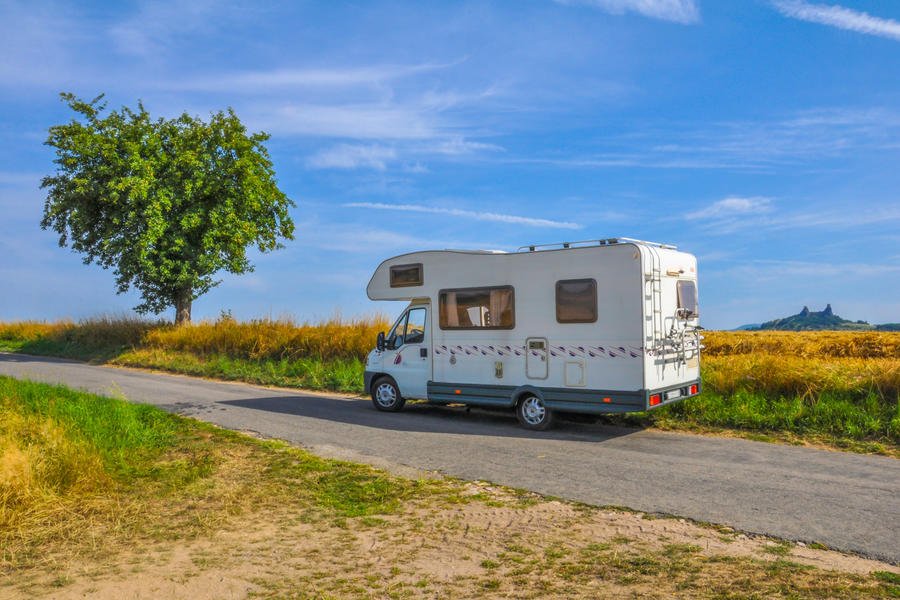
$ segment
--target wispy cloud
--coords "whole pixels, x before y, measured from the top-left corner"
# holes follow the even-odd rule
[[[394,148],[378,145],[360,145],[340,144],[322,150],[310,157],[307,161],[307,166],[316,169],[347,169],[366,168],[384,171],[387,167],[388,162],[396,159],[397,154]]]
[[[298,224],[298,228],[307,233],[296,241],[297,246],[350,253],[362,253],[371,254],[373,248],[377,248],[380,252],[398,252],[428,249],[458,247],[485,248],[485,244],[477,241],[460,238],[452,239],[439,239],[434,237],[410,235],[402,231],[383,229],[376,227],[314,220]]]
[[[700,226],[711,232],[723,235],[743,231],[763,231],[767,232],[790,230],[816,229],[829,230],[835,229],[842,230],[891,224],[900,221],[900,208],[889,206],[875,206],[853,211],[841,210],[797,211],[791,212],[777,211],[768,197],[730,197],[714,203],[700,210],[685,215],[699,222]]]
[[[455,156],[473,154],[471,153],[486,151],[503,151],[504,147],[494,144],[468,140],[461,136],[454,136],[449,139],[440,142],[425,149],[434,153],[439,154]]]
[[[472,211],[460,209],[407,204],[392,204],[364,202],[346,203],[344,207],[426,213],[453,216],[481,221],[498,222],[535,227],[566,229],[580,229],[584,227],[578,223],[489,212]]]
[[[555,0],[558,4],[571,5],[583,5],[595,7],[613,14],[623,14],[627,12],[633,12],[647,17],[686,24],[697,23],[700,18],[699,10],[694,0]]]
[[[256,106],[251,113],[252,121],[267,131],[287,135],[302,135],[356,139],[396,140],[401,139],[433,139],[439,137],[442,127],[435,115],[420,110],[415,107],[388,103],[372,103],[344,105],[319,105],[286,103],[279,106],[263,105]]]
[[[398,162],[401,154],[408,156],[430,156],[437,155],[451,157],[471,156],[477,153],[503,151],[502,147],[493,144],[471,141],[459,136],[454,136],[449,139],[432,142],[399,144],[395,142],[392,146],[377,144],[340,144],[323,149],[310,156],[306,163],[309,168],[318,169],[373,169],[384,172],[392,163]],[[401,165],[405,172],[419,173],[428,171],[425,166],[417,161]]]
[[[687,214],[686,217],[690,219],[719,219],[732,218],[738,216],[757,215],[771,211],[771,199],[766,197],[757,196],[751,197],[735,197],[733,196],[717,201],[702,209]]]
[[[133,15],[114,24],[108,32],[118,50],[123,53],[152,59],[168,51],[173,42],[186,37],[194,37],[213,34],[221,23],[236,19],[247,20],[252,11],[245,7],[239,9],[237,6],[213,0],[198,0],[186,3],[175,0],[155,0],[141,2]]]
[[[852,153],[891,151],[900,148],[900,111],[881,107],[813,108],[793,114],[776,116],[770,119],[729,121],[692,125],[674,123],[655,125],[650,123],[634,129],[606,133],[601,141],[601,152],[585,156],[507,157],[500,160],[515,163],[535,163],[578,168],[724,169],[744,171],[770,171],[781,165],[799,166],[846,156]]]
[[[786,16],[796,19],[876,36],[884,37],[900,41],[900,22],[891,19],[876,17],[864,12],[854,10],[837,5],[812,4],[801,0],[775,0],[773,4],[777,10]]]
[[[53,3],[2,2],[0,6],[0,57],[0,87],[10,87],[19,91],[23,86],[50,87],[57,89],[85,81],[94,69],[80,61],[70,49],[88,34],[74,15],[76,9],[73,4],[69,6]]]
[[[739,274],[751,276],[756,280],[769,279],[780,279],[786,277],[807,277],[840,276],[848,278],[862,278],[885,275],[891,273],[900,273],[900,265],[894,264],[854,263],[841,263],[830,261],[817,262],[806,261],[762,260],[742,261],[739,265],[718,271],[717,274]]]
[[[192,91],[218,91],[259,93],[261,89],[269,92],[295,88],[338,88],[360,86],[379,86],[401,79],[411,77],[457,65],[461,60],[453,63],[441,64],[414,64],[408,65],[390,64],[324,68],[290,68],[222,73],[212,77],[195,78],[176,82],[162,82],[165,88]]]
[[[841,229],[893,223],[900,221],[900,206],[892,206],[890,207],[879,207],[856,210],[806,212],[784,215],[776,219],[771,219],[767,224],[770,229],[817,228],[836,228]]]

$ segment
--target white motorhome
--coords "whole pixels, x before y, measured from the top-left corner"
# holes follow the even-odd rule
[[[555,412],[597,414],[650,410],[699,393],[701,386],[699,366],[700,340],[696,258],[672,246],[623,238],[522,247],[516,252],[446,250],[414,252],[390,258],[379,265],[366,288],[369,299],[410,301],[387,335],[380,334],[376,347],[367,357],[364,385],[378,410],[399,411],[407,399],[423,399],[433,403],[515,408],[520,424],[531,429],[545,429],[551,424]]]

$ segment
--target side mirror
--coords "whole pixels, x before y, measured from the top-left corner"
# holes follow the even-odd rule
[[[376,349],[379,351],[384,351],[386,347],[385,334],[383,331],[378,333],[376,341]]]

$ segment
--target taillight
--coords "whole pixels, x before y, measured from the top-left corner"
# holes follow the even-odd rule
[[[654,406],[660,404],[661,400],[661,396],[659,394],[655,394],[650,396],[649,401],[649,405]]]
[[[692,384],[689,389],[689,394],[694,395],[698,393],[698,385],[696,384]]]

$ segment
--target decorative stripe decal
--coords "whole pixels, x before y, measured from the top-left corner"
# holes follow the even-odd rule
[[[599,346],[580,345],[576,346],[549,346],[549,352],[551,357],[598,358],[626,358],[633,359],[640,358],[644,353],[653,356],[652,350],[646,350],[640,346]],[[447,355],[452,356],[492,356],[503,357],[524,356],[528,351],[525,346],[493,345],[436,345],[434,351],[435,356]],[[532,356],[539,357],[547,351],[530,350]]]

